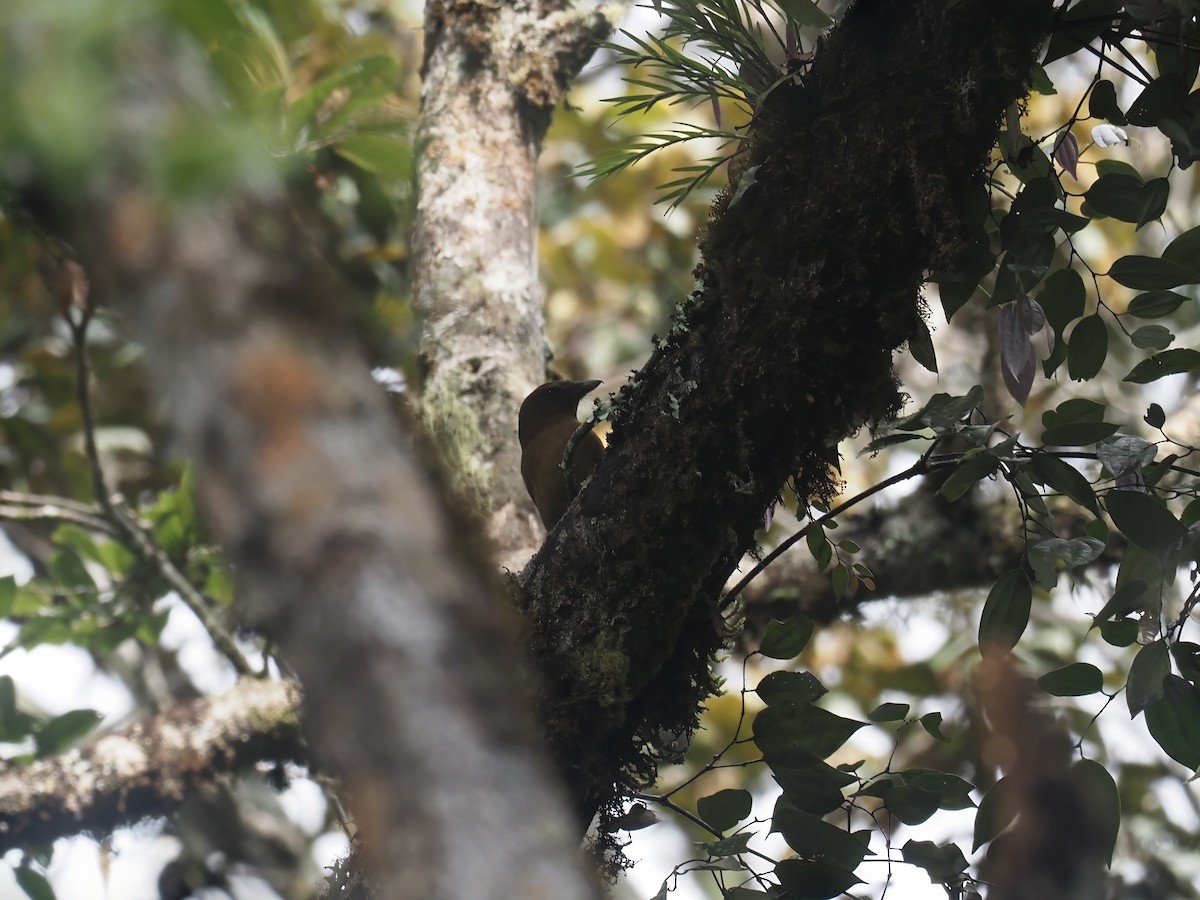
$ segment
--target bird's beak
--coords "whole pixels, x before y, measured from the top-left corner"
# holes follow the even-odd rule
[[[580,382],[580,391],[579,396],[581,398],[602,384],[602,380],[591,380],[589,381]]]

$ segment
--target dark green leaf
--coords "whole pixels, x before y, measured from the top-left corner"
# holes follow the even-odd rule
[[[1176,263],[1161,258],[1137,255],[1126,255],[1115,261],[1107,274],[1120,284],[1137,290],[1152,291],[1169,289],[1180,285],[1200,282],[1200,274]]]
[[[1086,297],[1086,290],[1081,276],[1074,269],[1060,269],[1050,274],[1046,279],[1043,287],[1037,297],[1037,301],[1045,313],[1048,322],[1057,336],[1061,336],[1066,326],[1084,313]]]
[[[972,805],[969,795],[974,786],[963,778],[954,774],[926,768],[908,768],[901,773],[905,784],[929,793],[937,798],[940,808],[949,809],[961,809]]]
[[[1001,778],[986,791],[981,800],[976,814],[972,850],[977,850],[984,844],[992,840],[1012,823],[1017,811],[1016,798],[1011,796],[1011,785],[1005,778]]]
[[[1141,183],[1144,183],[1144,178],[1133,166],[1126,162],[1114,159],[1102,159],[1096,162],[1097,175],[1101,176],[1113,174],[1123,174],[1131,176]]]
[[[1158,178],[1152,180],[1145,185],[1140,200],[1141,208],[1135,223],[1138,229],[1149,222],[1159,219],[1166,210],[1170,190],[1169,181],[1165,178]]]
[[[1147,587],[1145,582],[1136,580],[1127,582],[1116,588],[1113,595],[1096,616],[1096,620],[1104,620],[1114,618],[1122,618],[1141,608]]]
[[[1127,382],[1142,384],[1149,383],[1170,375],[1191,372],[1200,370],[1200,352],[1192,349],[1179,348],[1158,353],[1150,358],[1137,364],[1123,380]]]
[[[1109,337],[1106,325],[1099,314],[1093,314],[1084,318],[1077,324],[1072,332],[1068,348],[1068,371],[1073,380],[1088,380],[1095,377],[1102,367],[1107,354]]]
[[[1171,241],[1161,254],[1163,259],[1194,271],[1200,268],[1200,225],[1179,235]]]
[[[1146,205],[1143,200],[1143,184],[1137,179],[1125,174],[1101,175],[1086,192],[1085,198],[1090,211],[1094,214],[1113,217],[1122,221],[1133,223],[1138,221]]]
[[[1043,452],[1037,452],[1032,455],[1028,468],[1031,477],[1036,481],[1071,499],[1098,516],[1100,512],[1100,508],[1090,483],[1078,470],[1068,463],[1051,454]]]
[[[76,551],[70,548],[59,548],[53,552],[48,565],[50,576],[57,585],[69,591],[94,591],[96,587],[94,581]]]
[[[727,789],[702,798],[697,801],[698,816],[718,832],[724,832],[750,815],[752,807],[752,796],[747,790]]]
[[[1178,118],[1182,112],[1188,89],[1177,75],[1166,74],[1148,84],[1127,112],[1126,117],[1129,124],[1140,126],[1156,126],[1163,118]]]
[[[1098,423],[1103,421],[1104,413],[1106,408],[1104,404],[1082,398],[1072,398],[1061,403],[1053,410],[1048,410],[1042,414],[1042,424],[1048,429],[1076,423]]]
[[[89,733],[103,718],[101,714],[92,709],[75,709],[52,719],[33,734],[38,758],[44,758],[64,750]]]
[[[1178,676],[1172,674],[1167,676],[1162,697],[1145,709],[1145,718],[1148,729],[1156,741],[1168,755],[1191,771],[1200,768],[1200,694],[1194,686]]]
[[[1131,717],[1135,717],[1147,707],[1162,697],[1164,680],[1170,671],[1168,648],[1163,640],[1158,640],[1144,646],[1139,650],[1130,667],[1126,688],[1126,698]]]
[[[979,643],[982,649],[992,644],[1007,650],[1015,646],[1028,623],[1032,597],[1032,591],[1027,577],[1020,570],[1011,570],[1000,577],[991,590],[984,605],[979,630]]]
[[[823,529],[819,527],[810,527],[806,534],[806,544],[817,566],[819,571],[824,571],[830,564],[832,557],[832,547],[826,537]]]
[[[758,651],[765,656],[776,659],[792,659],[799,655],[810,639],[814,629],[814,621],[801,614],[797,614],[782,622],[773,620],[769,623]]]
[[[1099,669],[1092,664],[1076,662],[1050,672],[1037,679],[1037,683],[1045,692],[1054,696],[1082,696],[1098,692],[1103,688],[1103,676]]]
[[[825,13],[811,0],[774,0],[790,19],[800,25],[821,28],[829,27],[832,23],[830,17]]]
[[[974,456],[966,458],[953,472],[939,488],[937,494],[952,502],[962,497],[975,483],[994,474],[999,466],[999,461],[993,454],[982,452]]]
[[[1144,350],[1163,351],[1174,341],[1174,334],[1164,326],[1158,325],[1145,325],[1136,329],[1131,335],[1131,343],[1136,347]]]
[[[1114,84],[1107,80],[1099,80],[1093,87],[1088,99],[1089,115],[1094,118],[1107,120],[1117,125],[1122,125],[1126,124],[1124,116],[1119,107]]]
[[[1185,301],[1191,299],[1175,291],[1156,291],[1139,295],[1132,300],[1127,308],[1127,313],[1136,317],[1150,319],[1164,317],[1171,314]]]
[[[823,760],[838,750],[865,723],[844,718],[815,706],[786,704],[778,706],[769,706],[757,714],[754,723],[754,739],[771,767],[778,765],[796,767],[801,767],[815,761]]]
[[[866,716],[871,722],[880,723],[896,721],[902,721],[908,714],[910,708],[909,704],[892,702],[879,705]]]
[[[949,882],[966,870],[968,864],[961,850],[954,844],[939,846],[929,841],[918,841],[910,839],[902,848],[902,855],[905,862],[924,869],[928,874],[932,882],[939,883]]]
[[[1099,423],[1082,422],[1047,429],[1042,436],[1042,443],[1047,446],[1087,446],[1112,435],[1116,432],[1119,426],[1108,423]]]
[[[771,830],[781,834],[790,847],[806,859],[821,862],[851,872],[862,860],[868,849],[858,839],[843,829],[824,821],[818,816],[791,808],[782,800],[776,806],[773,817]]]
[[[1181,676],[1194,684],[1200,681],[1200,645],[1192,642],[1180,641],[1171,645],[1170,650],[1171,655],[1175,662]]]
[[[907,825],[918,825],[930,818],[939,809],[939,800],[937,795],[906,784],[894,784],[884,799],[885,806],[896,819]]]
[[[1076,794],[1083,802],[1085,809],[1083,819],[1088,825],[1090,831],[1103,841],[1101,848],[1106,851],[1106,862],[1110,867],[1121,820],[1121,807],[1118,789],[1110,773],[1098,762],[1088,759],[1080,759],[1073,764],[1068,772],[1068,779],[1075,788]]]
[[[1159,501],[1147,494],[1130,490],[1112,490],[1105,495],[1105,505],[1116,527],[1121,530],[1132,543],[1152,553],[1164,552],[1188,532],[1169,510]]]
[[[796,767],[774,766],[772,773],[788,801],[793,807],[819,816],[823,816],[839,808],[845,800],[841,789],[855,782],[854,776],[834,768],[823,762],[815,762],[804,766]]]
[[[749,840],[754,836],[753,832],[743,831],[717,841],[699,842],[697,846],[712,859],[726,859],[737,856],[747,851]],[[726,870],[729,866],[722,866],[718,867]]]
[[[851,889],[854,885],[862,883],[852,872],[822,863],[795,859],[787,859],[776,864],[775,874],[781,885],[785,890],[788,900],[830,900]]]
[[[775,671],[764,676],[755,690],[766,705],[795,704],[806,704],[814,701],[826,693],[826,689],[812,672]]]
[[[19,634],[19,642],[22,647],[31,648],[40,644],[59,645],[66,643],[69,639],[71,631],[69,622],[62,618],[55,616],[45,615],[28,620],[22,624]]]
[[[934,738],[941,742],[948,742],[949,739],[944,736],[941,730],[942,716],[941,712],[931,712],[920,717],[919,721],[924,729]]]
[[[0,577],[0,618],[6,618],[10,616],[17,597],[17,588],[15,577],[10,575]]]
[[[1131,646],[1137,639],[1139,628],[1138,621],[1131,619],[1122,619],[1118,620],[1108,620],[1100,622],[1099,627],[1102,638],[1112,646],[1121,647]]]
[[[56,895],[51,885],[44,875],[26,866],[19,866],[12,871],[18,885],[30,900],[56,900]]]

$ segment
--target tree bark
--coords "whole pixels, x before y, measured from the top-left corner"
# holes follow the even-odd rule
[[[590,9],[581,4],[436,0],[426,5],[426,39],[421,121],[417,136],[419,189],[413,263],[416,307],[424,320],[420,354],[427,370],[420,402],[424,413],[478,506],[493,513],[492,532],[502,549],[533,546],[538,527],[519,475],[517,412],[524,397],[545,379],[547,355],[536,251],[536,161],[553,109],[625,4]]]
[[[583,813],[611,799],[613,773],[648,780],[666,753],[663,739],[693,730],[699,706],[714,689],[708,662],[722,638],[715,600],[785,479],[802,498],[831,493],[830,462],[836,440],[896,410],[900,403],[891,354],[921,328],[920,288],[928,270],[952,265],[959,247],[979,223],[969,219],[963,198],[984,189],[984,167],[1005,109],[1023,95],[1032,60],[1050,25],[1050,0],[887,3],[861,0],[827,38],[803,83],[776,89],[753,121],[745,188],[736,202],[720,199],[703,237],[697,289],[678,311],[671,334],[618,398],[607,458],[521,577],[537,663],[548,685],[546,712],[554,752]]]

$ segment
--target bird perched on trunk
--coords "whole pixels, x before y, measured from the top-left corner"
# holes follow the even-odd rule
[[[522,450],[521,472],[527,489],[546,528],[551,529],[562,516],[582,483],[591,475],[602,459],[605,449],[599,437],[591,432],[585,433],[575,446],[571,462],[571,479],[561,467],[566,445],[579,426],[576,409],[583,397],[602,382],[595,380],[579,382],[563,380],[540,385],[524,401],[519,412],[519,437]]]

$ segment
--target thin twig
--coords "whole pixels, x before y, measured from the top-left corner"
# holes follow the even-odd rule
[[[203,624],[218,649],[231,663],[239,675],[253,675],[253,669],[226,629],[217,621],[204,597],[179,570],[161,548],[125,507],[119,496],[110,491],[101,463],[95,436],[95,418],[89,390],[90,373],[86,349],[87,330],[95,313],[95,303],[89,296],[84,302],[77,321],[68,311],[64,315],[74,343],[75,355],[76,395],[83,422],[85,455],[88,462],[96,498],[109,522],[123,535],[136,554],[145,562],[153,566]]]
[[[720,610],[725,610],[758,574],[798,541],[806,537],[811,530],[820,526],[861,502],[891,486],[940,467],[940,463],[931,460],[926,456],[922,456],[913,466],[872,486],[866,490],[837,506],[818,518],[812,520],[803,528],[789,537],[764,558],[731,589],[727,592],[720,602]]]
[[[72,524],[113,537],[118,537],[118,531],[109,521],[99,515],[97,511],[84,511],[63,503],[55,502],[58,498],[39,498],[38,502],[13,502],[9,498],[13,492],[0,492],[0,520],[19,522],[56,522]]]

